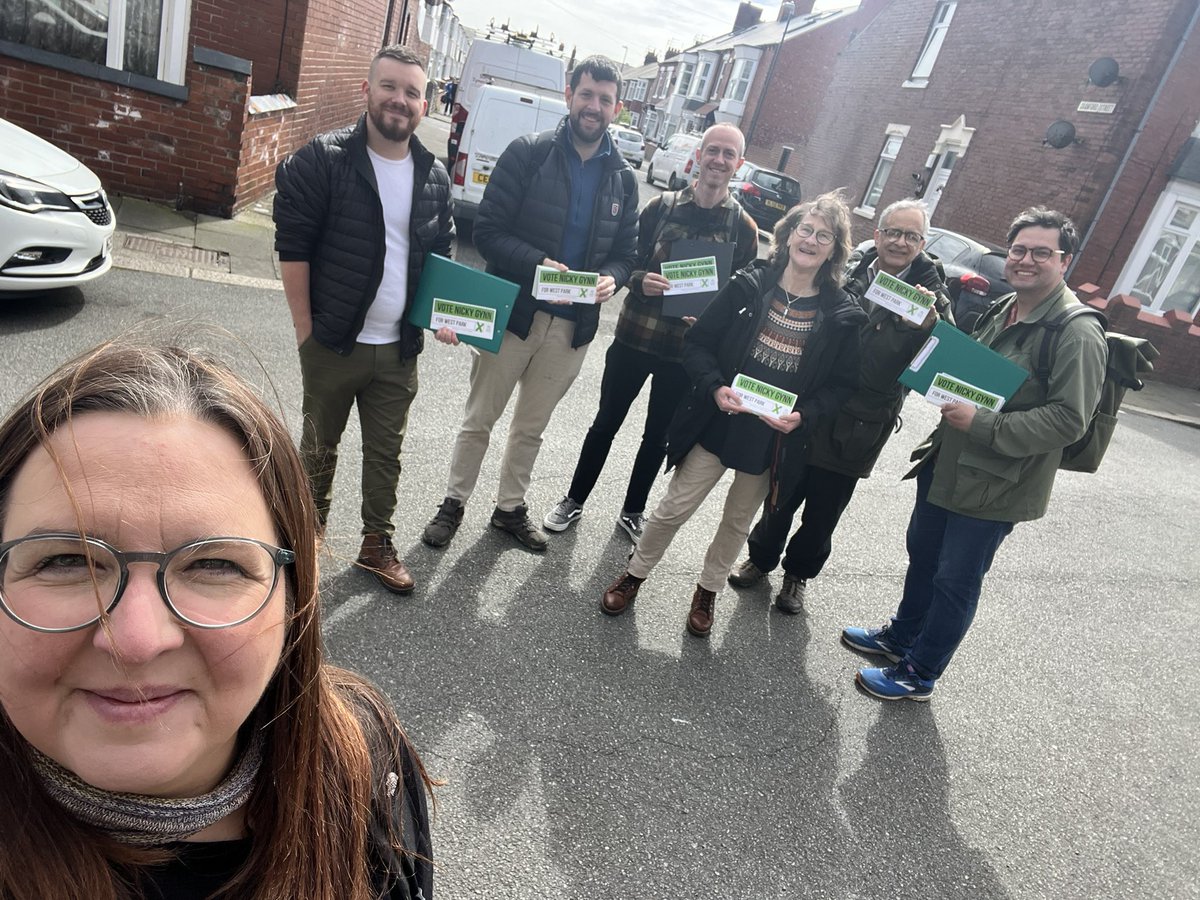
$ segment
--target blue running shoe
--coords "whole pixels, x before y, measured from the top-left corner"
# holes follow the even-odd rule
[[[864,653],[884,656],[893,663],[899,662],[903,654],[901,649],[891,641],[888,626],[878,628],[847,627],[842,630],[841,641],[854,650]]]
[[[928,701],[932,694],[935,684],[935,680],[925,679],[917,674],[911,665],[902,664],[885,668],[863,668],[856,674],[856,683],[869,694],[881,700],[901,700],[905,699],[923,702]]]

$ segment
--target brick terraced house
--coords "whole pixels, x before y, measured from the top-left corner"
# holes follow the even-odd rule
[[[439,7],[440,0],[268,0],[250,3],[237,0],[111,0],[103,5],[80,0],[0,0],[0,115],[71,152],[100,176],[107,190],[219,215],[231,215],[271,190],[276,163],[316,134],[354,121],[362,107],[360,85],[372,56],[383,45],[400,42],[428,60],[429,48],[418,37],[422,7]]]

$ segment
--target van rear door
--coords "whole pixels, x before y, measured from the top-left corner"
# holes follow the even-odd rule
[[[457,209],[463,218],[472,218],[474,209],[480,202],[492,171],[500,155],[514,139],[526,134],[535,133],[555,127],[568,110],[562,100],[495,87],[487,87],[480,92],[466,122],[466,138],[460,147],[458,165],[465,166],[461,171],[462,185],[458,184],[460,173],[456,165],[454,193]]]

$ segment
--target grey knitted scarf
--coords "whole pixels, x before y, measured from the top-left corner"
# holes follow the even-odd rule
[[[53,760],[31,747],[34,765],[48,793],[76,817],[106,832],[118,841],[137,846],[151,846],[182,840],[216,823],[244,805],[248,800],[262,761],[264,732],[256,728],[251,739],[231,771],[212,791],[199,797],[175,799],[105,791],[88,784]]]

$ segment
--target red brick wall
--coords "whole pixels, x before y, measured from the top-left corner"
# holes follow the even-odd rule
[[[1195,390],[1200,389],[1200,327],[1186,314],[1176,310],[1162,317],[1144,312],[1138,300],[1125,294],[1105,299],[1102,295],[1087,297],[1083,289],[1079,289],[1081,298],[1106,313],[1109,323],[1109,330],[1149,340],[1161,354],[1154,364],[1154,371],[1145,378]]]
[[[251,94],[264,94],[280,92],[294,95],[298,83],[305,16],[310,0],[270,0],[266,2],[249,3],[244,0],[194,0],[191,17],[191,45],[212,49],[248,60],[253,64]]]
[[[805,152],[821,107],[821,98],[834,75],[836,62],[852,35],[866,27],[888,0],[863,0],[858,11],[848,16],[786,41],[772,75],[770,87],[764,92],[766,76],[777,47],[765,48],[746,99],[742,128],[748,130],[762,96],[761,107],[747,155],[751,161],[769,168],[777,167],[784,145],[794,149],[786,168],[787,173],[801,179],[802,196],[807,198],[821,191],[803,178]]]
[[[1200,28],[1193,30],[1166,82],[1126,165],[1073,270],[1072,278],[1097,284],[1103,293],[1111,292],[1167,181],[1167,172],[1178,150],[1190,135],[1200,116],[1200,33]],[[1176,35],[1187,25],[1179,19],[1191,11],[1181,7],[1171,24]]]
[[[976,134],[947,184],[933,223],[997,243],[1014,213],[1037,202],[1064,210],[1086,229],[1156,87],[1179,34],[1184,11],[1193,8],[1194,0],[1146,0],[1133,6],[1122,0],[1061,0],[1054,4],[1023,0],[995,3],[961,0],[929,82],[924,90],[901,87],[911,72],[932,17],[936,0],[897,0],[884,8],[838,56],[824,92],[810,98],[820,108],[797,166],[806,193],[845,185],[852,204],[860,202],[877,160],[888,122],[911,126],[879,205],[910,195],[915,184],[910,175],[921,172],[942,128],[963,115]],[[1118,58],[1124,82],[1103,89],[1084,84],[1089,63],[1105,54]],[[1060,118],[1073,122],[1084,143],[1056,151],[1041,143],[1047,125]],[[1105,116],[1074,111],[1080,100],[1117,102],[1116,114]],[[857,222],[856,238],[870,233],[870,223]]]
[[[227,213],[235,202],[234,175],[237,169],[248,83],[244,76],[190,63],[185,74],[190,93],[187,103],[7,57],[0,57],[0,80],[5,118],[69,151],[96,172],[110,193],[125,194],[210,212]]]

